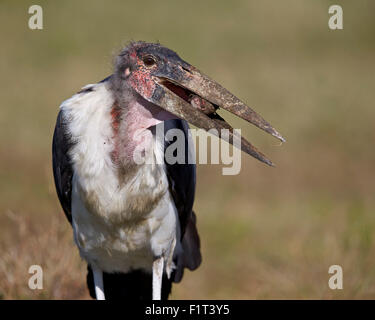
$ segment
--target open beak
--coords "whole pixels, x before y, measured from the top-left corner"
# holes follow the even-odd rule
[[[160,74],[155,74],[154,78],[156,85],[156,89],[151,99],[152,102],[199,128],[207,130],[214,129],[213,132],[217,132],[219,137],[224,139],[228,135],[221,137],[222,129],[229,129],[229,142],[226,138],[225,140],[233,145],[233,128],[222,118],[216,112],[217,109],[222,108],[241,118],[255,125],[285,143],[285,140],[273,127],[252,109],[219,84],[208,77],[192,66],[188,64],[188,68],[179,67],[177,72],[171,72]],[[241,150],[261,161],[273,167],[272,162],[249,142],[245,138],[241,137]]]

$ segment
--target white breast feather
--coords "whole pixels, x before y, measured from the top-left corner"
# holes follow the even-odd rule
[[[93,90],[77,94],[62,103],[61,109],[68,120],[70,132],[75,143],[70,152],[74,170],[72,197],[72,209],[74,237],[82,257],[90,263],[107,272],[126,272],[132,269],[140,268],[150,272],[152,267],[152,261],[155,256],[163,255],[167,261],[166,270],[169,275],[173,267],[172,257],[177,238],[178,216],[173,200],[168,190],[168,182],[163,165],[144,165],[123,184],[120,180],[110,155],[114,147],[112,143],[113,131],[111,125],[111,108],[113,104],[113,98],[105,83],[84,86]],[[155,141],[154,151],[151,155],[160,159],[163,155],[162,142]]]

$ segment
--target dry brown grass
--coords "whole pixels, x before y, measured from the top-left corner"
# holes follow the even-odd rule
[[[21,214],[9,211],[5,214],[9,220],[9,226],[12,230],[12,236],[8,237],[2,244],[1,248],[2,256],[0,260],[0,277],[2,280],[1,295],[5,298],[30,299],[44,299],[48,298],[59,299],[80,299],[89,297],[83,280],[85,279],[85,265],[80,259],[72,239],[72,235],[63,218],[53,215],[46,225],[42,225],[32,219]],[[28,286],[28,281],[31,276],[28,272],[28,266],[35,265],[41,265],[43,269],[43,290],[31,290]]]

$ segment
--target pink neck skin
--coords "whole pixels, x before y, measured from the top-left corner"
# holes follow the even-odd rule
[[[116,163],[128,166],[135,163],[133,158],[135,149],[139,150],[140,146],[144,150],[146,150],[152,146],[152,133],[148,128],[170,119],[176,119],[176,116],[158,106],[146,101],[142,101],[132,100],[124,110],[118,110],[117,112],[123,113],[118,117],[114,116],[114,112],[112,112],[114,133],[115,147],[113,154],[113,159]]]

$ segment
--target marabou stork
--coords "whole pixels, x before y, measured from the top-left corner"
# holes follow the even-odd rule
[[[134,161],[134,151],[140,147],[145,156],[164,160],[164,148],[172,142],[155,138],[155,128],[163,122],[165,133],[170,129],[181,129],[185,134],[185,147],[189,147],[188,122],[204,130],[232,128],[214,111],[220,107],[255,125],[283,141],[282,137],[270,124],[228,91],[182,59],[173,51],[159,44],[140,42],[132,42],[116,58],[113,74],[99,83],[87,85],[76,94],[61,104],[53,137],[53,170],[57,193],[63,209],[73,229],[74,239],[81,256],[88,263],[87,284],[92,298],[167,299],[173,282],[180,282],[185,268],[195,270],[201,264],[200,242],[196,227],[196,218],[193,207],[196,179],[196,169],[194,164],[184,163],[151,165],[147,163],[140,164]],[[267,164],[273,164],[242,137],[242,150]],[[215,108],[198,108],[206,103]]]

